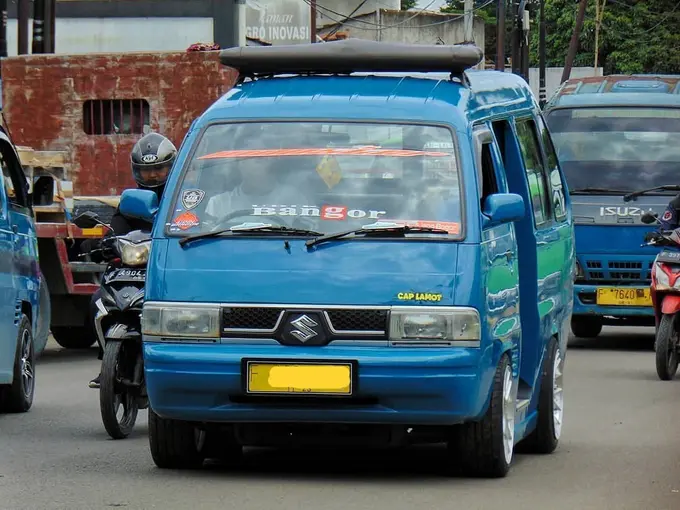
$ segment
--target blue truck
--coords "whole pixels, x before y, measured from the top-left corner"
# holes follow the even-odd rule
[[[640,219],[645,211],[657,212],[661,218],[665,207],[678,191],[660,188],[680,184],[680,76],[656,75],[612,75],[567,80],[554,94],[543,109],[544,114],[558,152],[560,164],[566,176],[572,200],[576,237],[577,267],[571,328],[575,337],[596,338],[604,325],[654,325],[654,315],[649,291],[652,263],[658,249],[641,246],[645,233],[656,227],[643,224]]]

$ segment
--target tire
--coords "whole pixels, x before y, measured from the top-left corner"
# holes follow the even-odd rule
[[[117,340],[109,340],[106,344],[102,361],[100,393],[100,410],[103,423],[108,434],[114,439],[124,439],[130,434],[135,424],[138,412],[138,401],[135,395],[127,393],[123,395],[117,394],[118,365],[121,355],[125,355],[122,342]],[[119,419],[116,413],[122,404],[124,411],[123,416]],[[131,374],[125,373],[126,378],[132,379]]]
[[[656,337],[655,346],[656,356],[656,368],[659,379],[666,381],[673,380],[677,372],[679,360],[678,357],[678,333],[675,326],[676,319],[676,315],[663,315],[660,322]]]
[[[592,339],[597,337],[601,333],[603,325],[601,317],[587,316],[573,316],[571,320],[571,329],[574,336],[581,338],[588,338]]]
[[[534,431],[522,441],[522,451],[529,453],[550,454],[557,448],[561,434],[564,409],[563,382],[563,359],[559,350],[557,339],[552,338],[547,355],[544,360],[542,368],[540,393],[538,399],[538,414],[537,425]]]
[[[151,455],[156,466],[162,469],[194,469],[202,467],[205,457],[204,448],[206,433],[198,430],[192,423],[161,418],[150,408],[149,413],[149,442]]]
[[[35,388],[35,357],[34,344],[30,321],[24,313],[19,324],[17,336],[17,343],[14,366],[13,383],[7,387],[0,387],[0,412],[23,413],[29,411],[33,403]]]
[[[506,476],[509,471],[514,448],[514,420],[516,408],[515,387],[512,374],[512,369],[508,355],[504,354],[501,358],[494,377],[491,398],[487,411],[481,421],[465,423],[457,427],[451,440],[448,445],[449,455],[452,461],[458,460],[464,474],[473,476],[491,478],[501,478]],[[511,437],[505,436],[503,430],[507,423]],[[505,410],[510,412],[504,418],[504,403],[508,406]],[[510,443],[509,452],[505,447],[506,439]],[[504,399],[506,392],[508,399]]]
[[[51,330],[53,336],[56,342],[62,347],[68,349],[88,349],[96,342],[96,338],[93,335],[91,328],[86,326],[68,327],[70,326],[60,326],[58,327],[52,327]]]

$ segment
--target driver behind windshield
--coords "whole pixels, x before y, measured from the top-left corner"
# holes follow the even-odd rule
[[[289,174],[283,166],[287,164],[287,157],[273,157],[251,156],[229,161],[229,171],[222,167],[215,170],[224,172],[223,178],[226,182],[234,178],[233,172],[238,172],[237,176],[239,183],[232,189],[211,197],[208,202],[205,212],[210,216],[213,223],[219,223],[221,219],[236,211],[245,210],[252,211],[255,206],[264,207],[302,205],[309,205],[308,197],[299,189],[288,183],[282,178]],[[265,148],[261,142],[251,139],[240,145],[239,150],[264,150]],[[267,217],[262,215],[261,219],[266,223]]]

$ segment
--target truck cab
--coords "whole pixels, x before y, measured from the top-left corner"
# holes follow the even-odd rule
[[[625,76],[614,75],[567,80],[544,107],[544,113],[564,171],[572,200],[576,237],[577,265],[572,323],[572,332],[576,337],[593,338],[598,336],[604,325],[631,325],[654,326],[654,314],[649,290],[652,264],[657,248],[641,246],[646,233],[656,227],[641,223],[642,213],[652,211],[662,216],[664,210],[677,191],[652,190],[633,197],[625,196],[630,193],[659,186],[680,184],[680,76],[642,75]]]

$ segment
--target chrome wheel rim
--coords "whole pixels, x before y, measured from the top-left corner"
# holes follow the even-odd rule
[[[28,399],[32,396],[34,387],[34,369],[32,357],[31,340],[28,330],[23,330],[21,338],[21,351],[19,365],[24,395]]]
[[[561,435],[562,425],[563,421],[564,405],[563,380],[563,374],[562,359],[558,350],[556,354],[553,366],[553,379],[552,383],[553,387],[553,427],[555,438],[559,439]]]
[[[504,456],[507,464],[511,463],[514,447],[515,406],[515,401],[513,389],[514,388],[511,365],[507,364],[503,376],[503,409],[502,418],[503,438]]]

